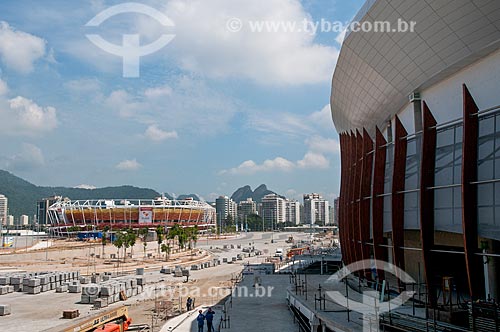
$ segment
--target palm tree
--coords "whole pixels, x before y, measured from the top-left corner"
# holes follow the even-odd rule
[[[178,236],[178,240],[179,246],[181,249],[185,249],[186,245],[186,244],[188,241],[188,235],[186,231],[186,229],[182,228],[181,227],[181,231],[179,235]]]
[[[139,237],[140,237],[143,244],[144,252],[144,257],[146,257],[147,244],[147,240],[148,230],[147,228],[143,228],[139,229]]]
[[[192,228],[190,240],[194,243],[194,247],[196,247],[197,242],[198,238],[198,232],[199,234],[198,226],[196,225]]]
[[[161,225],[156,228],[157,239],[158,249],[158,254],[160,254],[161,245],[163,241],[163,237],[164,231]]]
[[[109,230],[110,229],[109,226],[105,226],[103,229],[102,238],[102,255],[104,259],[105,251],[105,247],[107,243],[107,233]]]
[[[126,234],[126,241],[129,247],[130,246],[131,248],[131,252],[133,256],[133,248],[136,242],[137,236],[133,229],[129,229]]]
[[[120,250],[123,246],[124,245],[123,240],[123,235],[122,237],[121,233],[117,233],[117,236],[114,242],[113,243],[114,246],[117,247],[118,261],[119,259],[120,254]]]
[[[162,244],[161,247],[161,251],[164,252],[165,252],[165,260],[168,261],[169,256],[171,249],[170,245],[168,243],[166,244]]]
[[[183,231],[183,229],[178,225],[180,224],[175,224],[169,231],[167,235],[167,239],[171,240],[175,242],[175,238],[177,237],[178,243],[180,248],[180,236]]]

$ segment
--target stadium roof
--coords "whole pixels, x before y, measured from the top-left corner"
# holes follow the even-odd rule
[[[408,97],[411,93],[425,88],[445,79],[464,68],[500,48],[500,0],[450,0],[428,1],[402,0],[397,1],[383,0],[368,0],[355,18],[355,21],[390,21],[392,27],[396,27],[399,19],[416,22],[415,33],[388,32],[351,32],[347,34],[342,47],[332,82],[331,107],[334,123],[339,133],[364,127],[372,133],[376,124],[383,129],[389,119],[408,103]]]

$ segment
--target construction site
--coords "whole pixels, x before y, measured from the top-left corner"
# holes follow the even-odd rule
[[[220,238],[200,237],[196,248],[181,250],[175,247],[168,255],[160,251],[156,242],[137,243],[122,255],[112,244],[102,245],[101,241],[80,241],[65,239],[46,239],[25,248],[21,247],[2,250],[0,262],[0,322],[2,330],[31,331],[160,331],[167,321],[186,312],[186,301],[189,296],[193,299],[192,309],[218,305],[227,297],[241,278],[245,265],[262,263],[272,261],[279,262],[279,258],[273,256],[278,247],[291,246],[289,234],[248,233]]]

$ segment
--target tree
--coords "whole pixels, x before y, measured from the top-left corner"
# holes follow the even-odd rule
[[[130,245],[128,237],[128,232],[126,231],[127,232],[122,232],[121,231],[120,236],[122,239],[124,254],[124,263],[126,259],[126,252],[128,247],[130,247]]]
[[[129,247],[131,247],[131,252],[133,256],[133,248],[136,242],[137,238],[137,236],[134,230],[132,229],[128,229],[126,235],[126,241]]]
[[[169,240],[173,240],[175,243],[175,239],[177,238],[178,246],[179,248],[183,248],[185,239],[183,234],[185,234],[185,232],[183,228],[178,224],[175,224],[169,231],[167,237]]]
[[[105,254],[105,247],[107,244],[107,237],[109,229],[110,229],[109,226],[105,226],[103,229],[101,243],[102,241],[102,254],[103,258]]]
[[[252,231],[258,231],[263,230],[262,227],[262,219],[259,215],[255,214],[251,214],[247,216],[246,221],[249,230]]]
[[[198,238],[198,234],[199,232],[198,227],[196,224],[195,226],[191,228],[190,237],[190,242],[194,243],[194,247],[196,247],[197,242]]]
[[[165,253],[165,260],[168,261],[171,250],[171,248],[169,244],[167,243],[168,244],[163,243],[161,246],[161,251]]]
[[[115,241],[113,243],[114,246],[117,247],[118,260],[119,260],[120,253],[120,249],[122,248],[124,244],[123,241],[123,237],[121,233],[117,233],[116,236],[117,234]]]
[[[178,242],[180,249],[184,249],[186,248],[186,244],[188,241],[188,235],[185,228],[180,228],[180,231],[178,235],[177,234]]]
[[[158,254],[160,254],[161,245],[163,241],[163,238],[164,230],[162,226],[157,226],[156,230],[157,238],[158,250]]]
[[[142,242],[144,251],[144,257],[146,257],[147,243],[147,236],[149,231],[148,228],[142,228],[140,229],[139,230],[139,236]]]

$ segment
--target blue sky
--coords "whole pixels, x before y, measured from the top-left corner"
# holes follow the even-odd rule
[[[161,192],[178,193],[196,193],[208,200],[220,194],[230,194],[240,186],[248,184],[254,187],[262,183],[282,194],[297,198],[304,192],[319,192],[331,199],[338,193],[340,167],[337,135],[329,111],[330,82],[340,47],[339,32],[251,31],[250,22],[261,21],[296,22],[309,21],[349,21],[363,5],[363,0],[156,0],[141,2],[163,13],[175,23],[175,27],[166,28],[147,15],[131,13],[111,17],[99,27],[84,26],[90,19],[107,8],[123,3],[119,1],[21,1],[0,1],[0,140],[0,167],[39,185],[67,186],[88,185],[97,187],[126,184],[153,188]],[[140,77],[124,78],[122,74],[122,59],[98,48],[86,38],[89,33],[99,34],[111,43],[120,44],[123,34],[140,34],[142,45],[153,42],[164,33],[176,34],[173,41],[157,52],[140,58]],[[240,20],[243,28],[238,32],[228,31],[226,22],[233,17]]]

